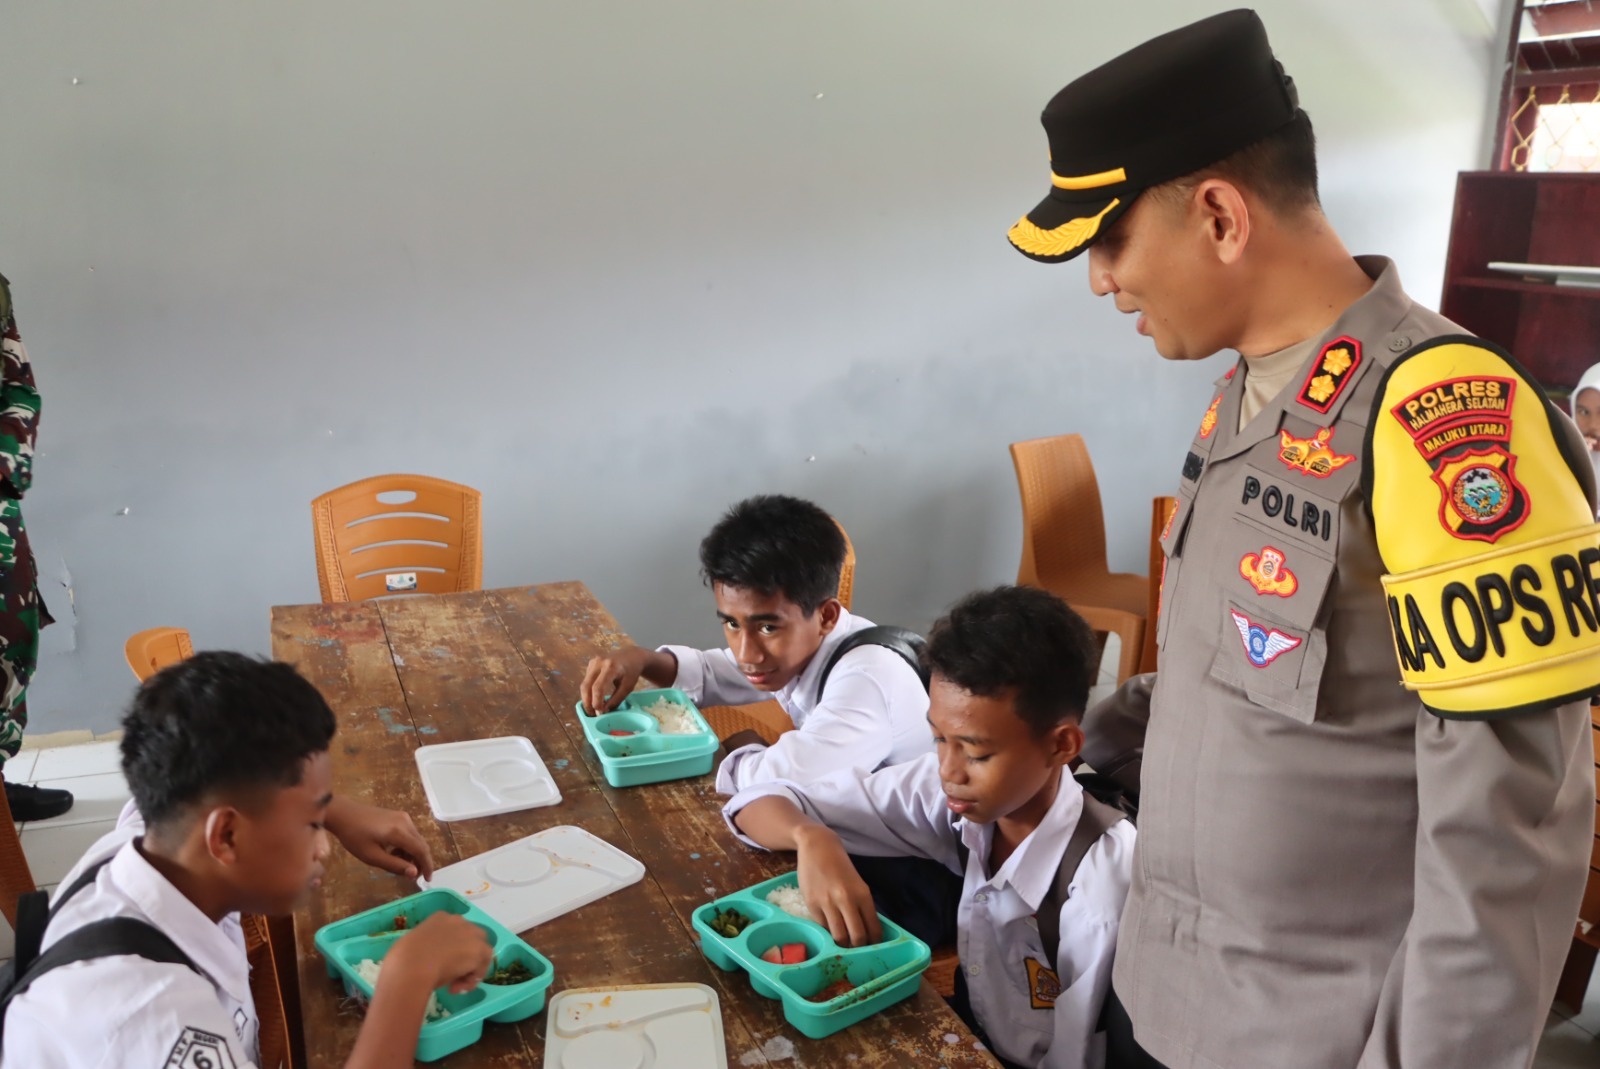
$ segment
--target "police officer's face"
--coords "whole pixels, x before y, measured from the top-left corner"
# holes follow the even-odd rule
[[[1048,807],[1059,770],[1077,756],[1084,740],[1080,726],[1066,721],[1042,735],[1016,713],[1012,693],[979,697],[935,674],[931,683],[928,719],[934,736],[941,780],[950,812],[978,824],[1009,818],[1036,822]]]
[[[1230,345],[1226,272],[1220,271],[1207,222],[1192,204],[1144,194],[1127,211],[1087,252],[1091,292],[1098,296],[1112,296],[1119,311],[1137,315],[1136,332],[1152,339],[1159,354],[1169,360],[1201,360]]]
[[[829,599],[810,614],[781,593],[765,594],[750,589],[718,583],[712,589],[728,646],[741,672],[756,689],[774,693],[789,684],[803,672],[839,619],[842,606],[836,599]]]

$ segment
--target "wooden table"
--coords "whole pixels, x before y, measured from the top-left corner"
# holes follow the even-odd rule
[[[594,653],[629,641],[582,583],[567,583],[396,600],[275,607],[272,613],[273,655],[294,665],[322,691],[339,718],[332,751],[336,792],[411,813],[440,867],[558,824],[579,825],[644,862],[648,875],[640,882],[523,934],[555,964],[553,994],[565,988],[611,984],[693,982],[709,984],[720,993],[729,1067],[809,1067],[992,1066],[996,1064],[925,981],[914,997],[824,1040],[808,1040],[785,1022],[779,1002],[757,996],[743,972],[724,973],[705,962],[690,924],[691,911],[712,898],[792,869],[793,856],[749,850],[725,828],[711,776],[622,790],[609,787],[573,713],[585,664]],[[412,756],[418,746],[505,735],[529,737],[555,777],[564,799],[558,806],[447,824],[432,819]],[[336,848],[320,897],[294,920],[307,1062],[317,1069],[344,1065],[360,1023],[312,945],[313,933],[323,924],[416,891],[400,878],[371,870]],[[481,1042],[436,1064],[448,1066],[542,1066],[545,1013],[515,1025],[487,1025]]]

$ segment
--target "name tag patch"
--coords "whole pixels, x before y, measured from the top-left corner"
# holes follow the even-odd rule
[[[1299,587],[1298,577],[1286,566],[1286,554],[1269,545],[1263,547],[1259,553],[1246,554],[1240,561],[1240,573],[1260,595],[1273,595],[1286,598],[1292,596]]]
[[[1439,522],[1452,537],[1494,543],[1504,534],[1519,527],[1527,519],[1530,511],[1527,491],[1515,476],[1516,456],[1507,448],[1512,436],[1511,408],[1517,384],[1514,379],[1492,376],[1468,376],[1437,382],[1409,396],[1391,409],[1392,415],[1400,422],[1431,469],[1433,479],[1441,493]]]
[[[1288,527],[1325,542],[1331,539],[1333,532],[1333,518],[1331,510],[1314,500],[1302,500],[1297,503],[1295,492],[1286,492],[1274,483],[1265,482],[1253,475],[1246,475],[1241,493],[1241,505],[1257,503],[1262,513],[1269,519],[1277,520]]]
[[[1235,610],[1229,609],[1230,614],[1239,632],[1247,659],[1256,668],[1265,668],[1281,655],[1300,646],[1303,640],[1286,634],[1276,629],[1259,624]]]

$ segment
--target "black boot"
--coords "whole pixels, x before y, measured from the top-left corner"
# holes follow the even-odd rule
[[[62,815],[70,810],[75,799],[69,791],[7,782],[4,786],[6,798],[14,822],[23,823],[45,820]]]

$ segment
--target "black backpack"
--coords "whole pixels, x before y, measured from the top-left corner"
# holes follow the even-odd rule
[[[929,685],[929,673],[921,662],[920,656],[926,642],[918,633],[902,627],[887,625],[876,625],[852,633],[836,646],[824,664],[816,685],[815,700],[820,702],[823,690],[830,675],[837,664],[847,653],[864,646],[881,646],[899,655],[917,674],[926,691]]]
[[[66,902],[93,882],[110,857],[90,867],[61,894],[53,909],[46,891],[34,891],[20,897],[18,904],[14,959],[0,969],[0,1050],[3,1050],[5,1016],[13,999],[26,992],[41,976],[62,966],[103,957],[133,955],[157,962],[184,965],[199,974],[202,970],[158,928],[137,918],[119,917],[92,922],[76,929],[41,953],[40,949],[47,925]]]

